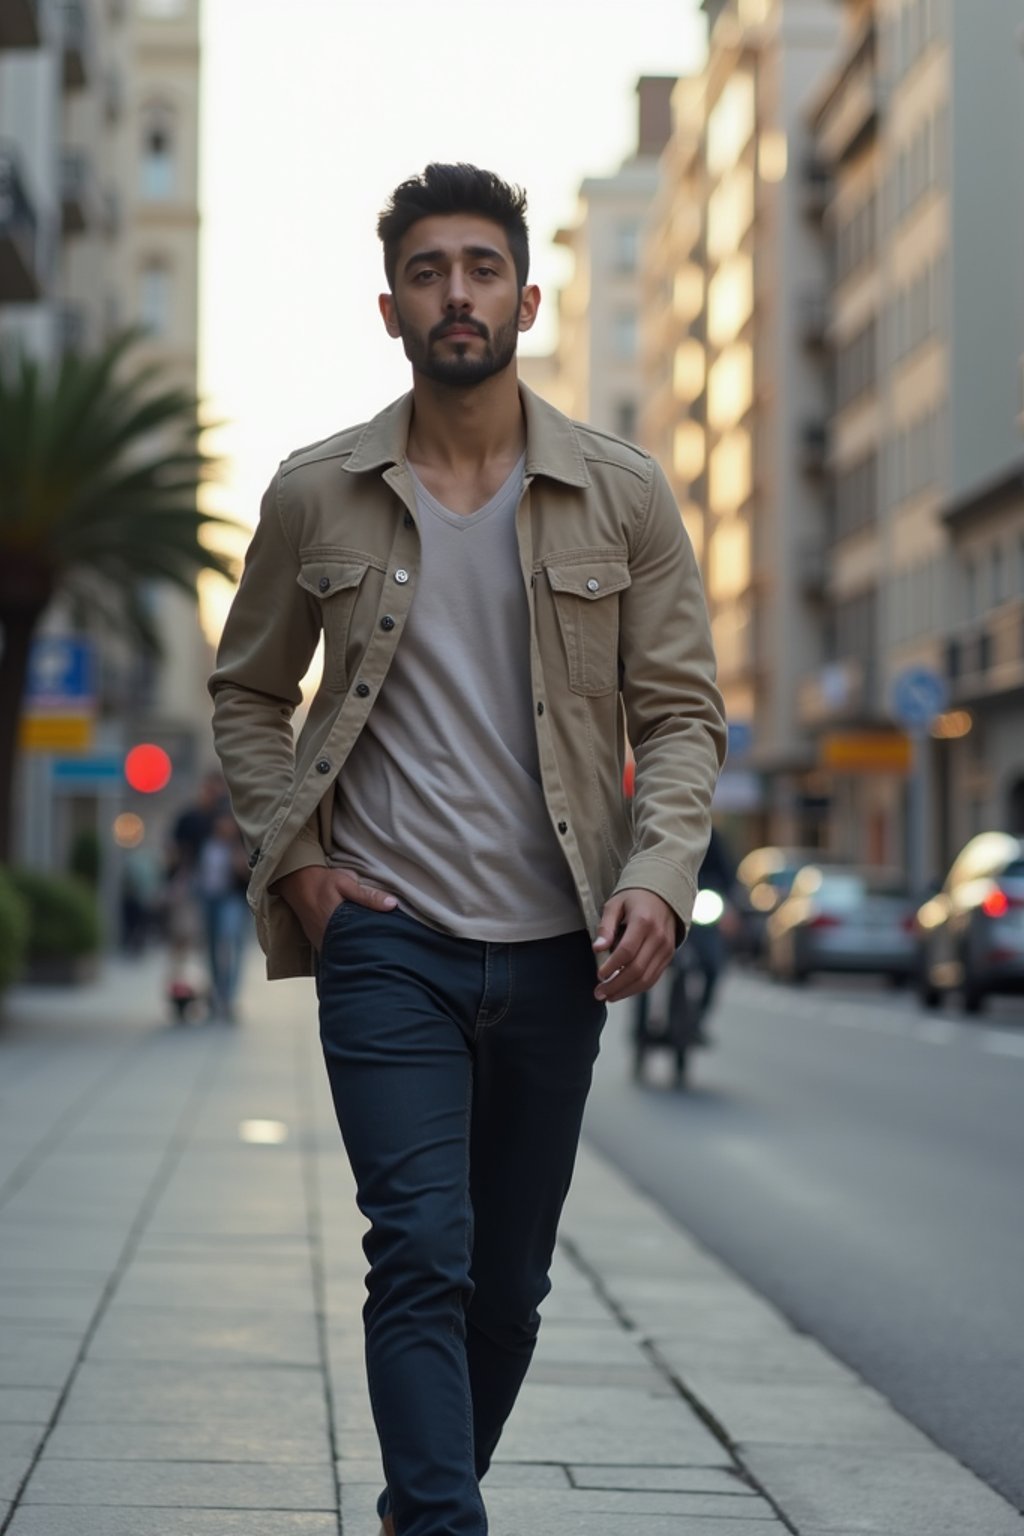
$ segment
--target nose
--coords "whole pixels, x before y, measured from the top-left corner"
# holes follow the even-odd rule
[[[454,263],[450,271],[446,300],[446,309],[450,312],[464,312],[471,308],[472,302],[461,263]]]

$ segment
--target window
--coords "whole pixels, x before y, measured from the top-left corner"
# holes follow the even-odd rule
[[[140,190],[144,201],[164,201],[173,197],[175,189],[174,123],[172,110],[162,105],[152,105],[144,111],[140,168]]]
[[[634,272],[637,268],[639,253],[640,230],[639,223],[634,220],[620,222],[616,227],[614,252],[615,268],[617,272],[626,274]]]
[[[186,10],[187,0],[138,0],[138,8],[141,15],[146,18],[163,19],[173,19],[183,15]]]
[[[631,399],[618,401],[615,408],[615,432],[620,436],[629,440],[635,440],[637,427],[637,406],[635,401]]]
[[[631,360],[635,358],[638,346],[638,323],[635,311],[623,309],[617,312],[614,318],[613,345],[616,357],[622,360]]]
[[[146,264],[141,273],[139,299],[140,321],[146,330],[156,337],[164,336],[169,329],[171,309],[171,276],[169,268],[163,261],[154,260]]]

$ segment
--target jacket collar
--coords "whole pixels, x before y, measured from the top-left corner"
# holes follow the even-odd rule
[[[519,390],[525,416],[527,440],[525,473],[527,477],[542,475],[572,486],[587,487],[591,482],[575,426],[572,421],[520,382]],[[358,473],[404,464],[414,398],[410,392],[389,405],[365,425],[351,454],[343,466],[347,472]]]

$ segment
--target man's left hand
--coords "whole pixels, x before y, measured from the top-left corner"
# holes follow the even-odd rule
[[[593,947],[599,962],[598,983],[595,994],[599,1000],[611,1002],[619,1001],[647,990],[657,981],[668,965],[677,946],[677,920],[675,912],[661,897],[646,889],[627,889],[612,897],[605,905]]]

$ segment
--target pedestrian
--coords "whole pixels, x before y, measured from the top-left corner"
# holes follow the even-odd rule
[[[215,769],[203,773],[194,801],[185,806],[172,825],[167,854],[164,908],[164,930],[168,948],[169,972],[167,983],[168,1000],[177,1019],[181,1021],[193,1016],[204,1003],[205,980],[199,953],[204,946],[205,920],[199,884],[199,867],[203,848],[210,836],[217,818],[230,809],[227,788],[222,772]]]
[[[236,822],[229,811],[218,815],[199,851],[196,879],[202,914],[210,981],[210,1017],[235,1023],[236,1000],[246,935],[251,924],[245,896],[248,874],[247,860]]]
[[[378,223],[388,289],[378,301],[388,335],[401,341],[412,369],[412,391],[370,421],[291,455],[268,488],[212,676],[215,739],[254,871],[249,890],[271,978],[316,972],[322,1045],[340,1128],[368,1225],[365,1337],[369,1389],[386,1478],[377,1509],[388,1536],[482,1536],[488,1527],[479,1488],[529,1365],[607,1003],[637,994],[663,972],[689,919],[725,733],[698,568],[664,477],[647,453],[570,421],[517,382],[517,336],[533,325],[541,294],[529,281],[525,194],[474,166],[434,164],[396,189]],[[289,720],[322,632],[324,675],[295,748]],[[632,810],[623,795],[623,712],[637,763]]]

